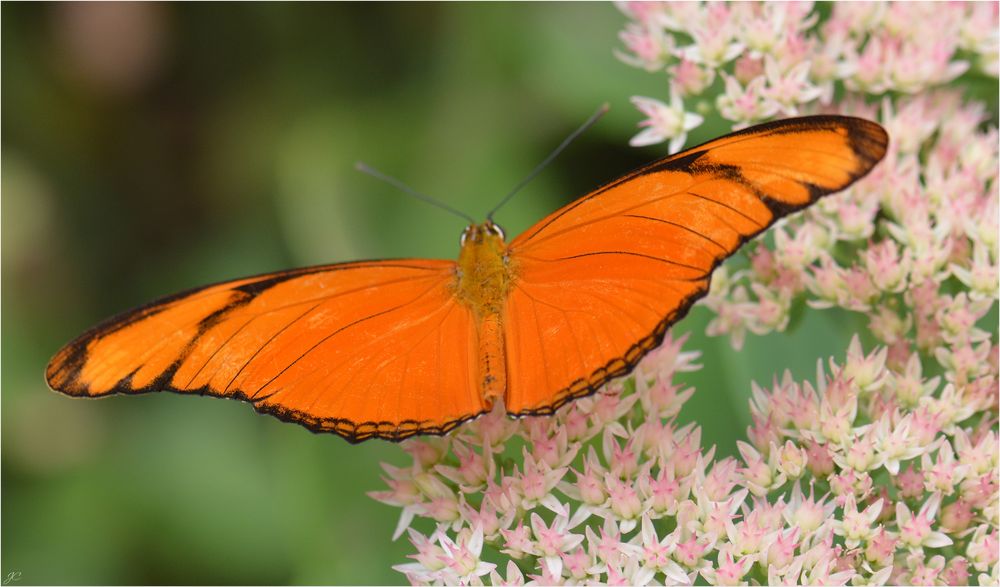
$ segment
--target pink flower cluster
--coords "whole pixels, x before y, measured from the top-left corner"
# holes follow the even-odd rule
[[[971,406],[957,402],[940,377],[923,378],[918,354],[899,367],[889,363],[885,346],[865,354],[855,337],[843,362],[819,363],[816,383],[795,381],[787,374],[768,389],[753,385],[751,443],[739,443],[740,458],[713,459],[715,449],[702,446],[700,427],[676,424],[675,417],[694,390],[677,385],[674,375],[694,369],[697,353],[681,351],[682,340],[667,339],[661,348],[645,358],[632,376],[549,417],[509,420],[500,408],[449,437],[406,441],[404,447],[413,460],[405,467],[386,466],[388,490],[371,493],[374,498],[403,509],[397,536],[407,531],[416,551],[413,562],[394,566],[414,584],[693,584],[700,579],[712,584],[966,584],[977,572],[980,585],[997,583],[1000,511],[996,404]],[[420,517],[432,522],[429,536],[410,527]],[[998,376],[995,362],[988,376]]]
[[[710,107],[703,101],[698,115],[685,112],[682,100],[713,98],[718,113],[737,128],[778,116],[792,116],[832,104],[839,91],[865,95],[918,94],[951,81],[972,68],[995,78],[1000,70],[996,3],[902,3],[856,2],[834,3],[831,16],[821,23],[812,2],[777,2],[765,3],[619,2],[619,8],[631,19],[619,36],[625,49],[616,53],[627,64],[668,75],[670,106],[652,98],[634,97],[634,102],[647,119],[640,124],[644,129],[632,142],[638,146],[670,139],[670,151],[679,150],[688,131],[700,124]]]

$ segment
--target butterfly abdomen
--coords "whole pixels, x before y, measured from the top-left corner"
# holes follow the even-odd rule
[[[513,278],[502,231],[488,220],[484,225],[470,226],[465,232],[459,257],[455,288],[456,298],[470,309],[476,322],[478,343],[477,358],[479,391],[488,404],[504,396],[507,384],[507,361],[504,336],[503,309]]]

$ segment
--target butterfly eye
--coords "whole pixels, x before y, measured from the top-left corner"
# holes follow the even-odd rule
[[[487,224],[487,228],[490,233],[503,239],[506,237],[502,229],[499,225],[492,223]]]

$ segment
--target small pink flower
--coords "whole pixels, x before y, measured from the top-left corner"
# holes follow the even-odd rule
[[[818,478],[823,478],[829,475],[834,469],[834,464],[833,455],[825,444],[821,444],[811,440],[806,444],[807,465],[811,473]]]
[[[631,394],[625,397],[620,382],[612,382],[601,391],[594,395],[590,411],[592,426],[598,431],[620,419],[629,411],[638,399],[638,394]]]
[[[717,537],[725,536],[727,526],[734,519],[738,517],[737,513],[748,492],[745,488],[730,496],[726,501],[714,501],[706,497],[703,489],[699,486],[692,490],[696,497],[698,508],[700,512],[700,530],[705,533]]]
[[[412,476],[412,471],[408,469],[398,468],[382,462],[383,468],[389,476],[381,478],[390,487],[390,491],[377,491],[369,492],[368,496],[387,505],[402,507],[400,518],[393,536],[393,540],[397,539],[402,533],[408,529],[416,513],[421,510],[421,504],[426,500]]]
[[[664,34],[658,26],[643,25],[634,23],[629,23],[624,31],[618,34],[628,53],[616,52],[616,56],[625,63],[634,67],[640,67],[652,72],[662,69],[673,51],[673,37]]]
[[[843,370],[843,374],[864,391],[868,392],[880,389],[888,375],[885,369],[886,352],[885,348],[878,349],[868,355],[864,355],[858,336],[854,334],[847,351],[847,358]]]
[[[496,403],[494,409],[467,425],[460,428],[458,435],[464,438],[470,445],[477,446],[502,447],[507,440],[516,432],[518,426],[517,422],[508,417],[501,401]]]
[[[543,420],[537,419],[542,424],[529,430],[529,440],[532,446],[532,454],[537,459],[553,469],[564,467],[574,460],[580,445],[576,442],[570,443],[567,428],[560,426],[553,427]],[[550,428],[555,428],[555,434],[549,434]]]
[[[499,530],[504,539],[505,547],[500,551],[518,560],[526,555],[537,556],[538,554],[536,547],[532,539],[532,527],[524,525],[523,520],[519,520],[516,528],[510,530],[506,529]]]
[[[977,323],[993,305],[993,299],[970,300],[964,291],[953,297],[949,296],[944,297],[942,306],[936,314],[936,318],[942,329],[942,333],[946,340],[954,344],[960,342],[979,342],[990,339],[990,334],[975,327]]]
[[[779,484],[775,478],[776,466],[772,469],[776,462],[769,463],[750,445],[741,441],[737,441],[737,446],[747,466],[738,469],[742,477],[743,482],[752,493],[759,496],[767,494],[773,485],[782,485],[785,479],[782,474]],[[772,453],[770,461],[777,461],[777,454]],[[727,494],[730,487],[725,492]]]
[[[851,397],[849,401],[841,403],[835,403],[830,400],[828,393],[820,405],[820,413],[819,430],[822,438],[832,444],[841,444],[848,441],[857,412],[857,397]]]
[[[900,373],[891,373],[887,384],[902,405],[911,408],[918,405],[922,397],[932,394],[936,390],[940,380],[937,376],[925,381],[922,377],[922,366],[920,357],[918,353],[914,353],[908,357],[904,370]]]
[[[787,505],[784,501],[784,495],[776,499],[774,503],[770,503],[767,498],[758,497],[754,497],[751,504],[743,504],[743,510],[745,515],[745,519],[750,523],[770,533],[778,531],[785,526],[784,515]]]
[[[708,498],[714,501],[722,501],[728,497],[739,480],[738,469],[738,462],[732,458],[727,458],[716,462],[709,473],[704,479],[701,484]]]
[[[865,551],[865,556],[868,561],[880,567],[888,566],[892,564],[895,551],[898,540],[886,531],[884,527],[880,527],[877,531],[869,537]]]
[[[941,430],[942,426],[942,419],[941,415],[936,413],[925,405],[922,406],[913,411],[910,427],[913,441],[920,445],[929,445]]]
[[[490,575],[490,584],[494,586],[520,586],[525,584],[524,576],[517,565],[513,560],[508,560],[506,568],[506,578],[502,578],[496,571],[496,569],[491,570]]]
[[[968,561],[960,555],[951,559],[940,575],[940,579],[946,585],[965,585],[969,584],[970,574]],[[985,584],[980,581],[980,585]]]
[[[723,117],[729,120],[737,122],[737,126],[745,126],[757,121],[763,120],[776,114],[780,106],[765,96],[764,78],[760,77],[756,78],[744,87],[734,78],[720,71],[725,83],[725,93],[716,98],[716,106]]]
[[[797,272],[801,272],[823,255],[826,243],[829,237],[826,231],[820,226],[816,224],[807,224],[789,233],[789,229],[785,227],[779,227],[774,231],[775,245],[776,249],[773,253],[777,266]]]
[[[832,502],[826,503],[825,498],[815,499],[812,488],[807,499],[803,494],[797,481],[793,487],[791,500],[783,513],[785,519],[789,524],[793,524],[802,530],[803,535],[810,535],[822,525],[834,512],[836,504]]]
[[[990,526],[986,524],[978,526],[969,541],[966,553],[969,561],[977,571],[984,571],[997,563],[1000,556],[1000,532],[995,527],[990,532]]]
[[[822,94],[822,90],[808,82],[810,64],[807,60],[799,63],[787,71],[783,71],[772,57],[768,56],[764,59],[765,67],[765,74],[767,81],[767,87],[764,91],[764,96],[778,106],[783,114],[793,116],[798,114],[798,107],[814,100]]]
[[[681,440],[677,442],[671,459],[673,463],[675,475],[679,477],[685,477],[693,471],[701,454],[701,447],[700,442],[701,432],[699,428],[695,427],[691,432],[683,436]]]
[[[463,519],[472,527],[478,527],[482,528],[485,540],[490,541],[496,540],[499,536],[500,530],[509,526],[514,518],[513,512],[510,512],[502,518],[498,517],[497,513],[491,502],[484,500],[480,508],[477,509],[464,502],[460,504],[460,512]]]
[[[747,428],[747,435],[752,444],[759,450],[766,450],[768,446],[780,440],[780,432],[776,424],[772,418],[763,416],[759,414],[752,414],[753,426]]]
[[[637,558],[629,558],[624,561],[623,567],[616,564],[609,563],[603,566],[603,571],[607,576],[606,584],[610,586],[618,586],[627,587],[632,586],[639,587],[643,587],[649,583],[655,575],[654,571],[645,567],[641,566]],[[542,584],[548,584],[543,581]]]
[[[681,564],[690,569],[699,568],[705,554],[709,552],[713,547],[716,542],[701,540],[692,534],[686,541],[678,542],[673,554],[674,558]]]
[[[419,514],[434,519],[439,522],[452,522],[458,519],[460,515],[459,506],[459,496],[438,478],[428,473],[421,473],[414,477],[416,485],[426,497],[426,501],[415,506]]]
[[[724,553],[720,551],[718,558],[716,567],[707,569],[701,571],[702,576],[712,585],[739,585],[744,575],[749,571],[754,559],[750,557],[743,557],[738,560],[734,560],[732,554],[728,552]]]
[[[585,536],[568,532],[569,520],[564,516],[557,515],[551,525],[547,526],[538,514],[532,513],[530,519],[532,531],[535,539],[534,548],[537,555],[543,557],[556,577],[561,573],[562,561],[561,555],[574,549],[583,541]]]
[[[886,410],[878,419],[873,428],[878,461],[882,463],[889,472],[894,475],[898,474],[901,462],[910,460],[919,456],[927,450],[926,446],[919,443],[915,435],[911,431],[913,417],[909,414],[893,423],[893,411]]]
[[[638,485],[641,493],[646,499],[646,505],[649,509],[658,514],[672,514],[676,512],[677,504],[688,497],[689,489],[686,481],[683,486],[676,477],[670,467],[664,467],[659,472],[656,478],[652,478],[648,473],[639,477]]]
[[[641,540],[641,556],[643,564],[648,568],[664,573],[672,582],[681,583],[687,583],[687,575],[679,565],[671,559],[671,555],[675,548],[677,536],[673,533],[659,538],[651,520],[648,516],[644,515],[642,519],[640,536]]]
[[[853,495],[847,494],[841,517],[832,521],[832,527],[836,535],[843,536],[847,547],[853,549],[863,542],[869,540],[875,530],[875,522],[879,515],[883,506],[881,499],[859,512]]]
[[[639,469],[639,452],[634,449],[633,437],[626,441],[624,445],[620,445],[615,439],[610,429],[606,429],[603,440],[603,446],[605,458],[609,464],[609,469],[612,474],[620,478],[633,478]]]
[[[940,494],[934,494],[924,503],[919,512],[915,515],[901,502],[896,503],[896,522],[899,528],[900,543],[914,551],[926,547],[938,548],[952,544],[952,540],[942,533],[933,530],[933,524],[941,499]]]
[[[829,480],[831,490],[837,497],[835,501],[839,506],[843,506],[848,496],[853,496],[857,498],[864,498],[872,491],[873,481],[870,475],[866,472],[859,472],[852,469],[844,469],[840,474],[831,476]]]
[[[656,144],[669,139],[669,152],[673,153],[679,151],[687,137],[687,132],[702,124],[703,116],[685,111],[683,103],[678,92],[672,89],[671,94],[671,102],[669,106],[659,100],[635,95],[630,101],[648,118],[638,124],[645,129],[630,140],[630,145],[638,147]]]
[[[888,131],[894,139],[894,144],[901,154],[916,153],[937,130],[938,122],[928,108],[927,102],[918,96],[914,99],[906,100],[896,105],[889,98],[882,101],[882,114],[881,118]]]
[[[732,42],[733,26],[708,25],[705,26],[698,26],[692,27],[687,31],[694,38],[695,44],[678,49],[679,55],[683,58],[702,65],[711,69],[719,69],[721,65],[734,59],[740,54],[743,48],[739,42]]]
[[[800,528],[796,527],[786,530],[777,532],[772,542],[767,548],[764,560],[770,566],[778,568],[784,568],[791,564],[794,559],[796,550],[799,546],[798,537],[800,533]]]
[[[1000,269],[997,265],[997,259],[990,251],[995,250],[996,242],[994,235],[987,236],[983,234],[985,222],[980,218],[966,218],[965,223],[965,232],[974,242],[972,259],[969,267],[952,264],[951,269],[952,273],[965,285],[971,290],[969,296],[974,300],[981,300],[995,298]],[[991,214],[995,219],[996,213],[994,205],[990,207],[994,209],[984,211],[984,214]]]
[[[787,32],[783,7],[779,5],[762,4],[758,6],[748,5],[741,8],[754,8],[750,10],[742,10],[740,16],[739,37],[749,50],[749,54],[754,55],[769,54],[782,43]]]
[[[622,523],[622,529],[627,532],[635,527],[636,521],[643,511],[643,505],[638,493],[631,482],[621,480],[607,473],[605,479],[609,501],[608,506],[610,510]]]
[[[906,470],[894,477],[894,483],[900,492],[900,496],[907,499],[913,499],[922,496],[924,492],[924,475],[922,471],[914,470],[912,463]]]
[[[561,576],[555,575],[547,564],[542,564],[538,567],[543,571],[541,573],[529,574],[528,577],[530,580],[529,584],[537,584],[549,586],[558,586],[564,584]]]
[[[972,477],[965,480],[961,485],[960,492],[962,498],[975,508],[984,508],[995,495],[997,492],[997,486],[996,471],[985,474],[979,477]]]
[[[408,557],[418,562],[395,566],[394,569],[405,573],[422,574],[432,574],[445,568],[447,556],[443,548],[436,543],[437,532],[429,538],[409,528],[409,538],[411,542],[417,549],[417,553]]]
[[[924,454],[921,461],[922,469],[924,473],[925,485],[927,492],[939,492],[943,495],[951,495],[966,475],[968,467],[960,464],[955,458],[950,442],[942,441],[938,449],[937,459],[932,460],[929,454]]]
[[[923,560],[917,560],[910,563],[911,572],[908,581],[914,585],[935,585],[938,577],[944,566],[943,557],[938,556],[932,558],[930,562],[926,564]]]
[[[621,541],[621,533],[613,518],[607,517],[604,522],[603,526],[599,528],[600,537],[588,526],[585,530],[588,546],[588,551],[592,557],[606,564],[617,565],[621,562],[628,545]]]
[[[451,438],[445,437],[425,437],[420,439],[414,438],[406,440],[402,444],[403,448],[422,469],[428,469],[439,462],[449,451]]]
[[[471,489],[479,488],[483,486],[490,475],[493,463],[493,459],[486,459],[472,448],[457,440],[450,447],[459,461],[458,468],[439,464],[434,467],[437,472],[453,482]]]
[[[739,555],[751,555],[758,554],[765,550],[768,544],[767,538],[770,532],[756,524],[750,522],[748,518],[736,523],[728,522],[726,525],[726,536],[730,545],[732,546],[732,552]]]
[[[579,407],[579,402],[567,408],[563,420],[563,424],[566,431],[568,441],[575,442],[584,441],[590,437],[590,428],[588,424],[588,413]]]
[[[869,315],[869,329],[876,337],[880,341],[889,345],[905,340],[904,337],[910,332],[912,325],[912,319],[910,315],[901,316],[895,309],[884,306],[877,306]]]
[[[569,574],[570,578],[579,581],[587,577],[589,568],[592,567],[595,561],[587,553],[582,547],[579,547],[571,553],[566,553],[562,554],[563,568]]]
[[[884,65],[886,61],[883,49],[883,41],[878,37],[873,37],[865,46],[864,51],[852,62],[852,75],[845,82],[847,88],[872,94],[880,94],[887,89],[888,81]]]
[[[874,442],[871,435],[866,435],[848,440],[842,448],[843,454],[838,453],[834,455],[835,462],[842,468],[849,468],[859,472],[863,472],[876,468],[881,464],[876,456]]]
[[[837,557],[833,556],[827,556],[822,558],[806,572],[801,577],[802,584],[809,585],[846,585],[855,574],[854,570],[837,571],[836,567],[837,561]]]
[[[669,419],[677,415],[683,405],[694,393],[694,388],[688,388],[681,391],[682,386],[672,384],[663,379],[658,379],[648,390],[642,400],[643,406],[651,417]]]
[[[682,347],[690,334],[685,334],[675,337],[669,330],[661,345],[648,353],[640,362],[636,369],[637,378],[648,387],[650,381],[662,380],[668,383],[675,373],[696,371],[702,367],[695,362],[701,355],[701,351],[685,351]]]
[[[708,67],[704,67],[686,58],[681,58],[679,63],[669,68],[669,72],[673,84],[682,96],[695,96],[701,93],[712,84],[715,78],[715,69]]]
[[[884,292],[899,293],[906,288],[910,262],[908,250],[900,251],[896,241],[888,238],[879,243],[871,245],[864,255],[865,266],[875,286]]]
[[[940,519],[941,527],[948,533],[953,535],[961,533],[969,527],[974,517],[971,507],[967,501],[960,499],[942,508]]]
[[[592,506],[599,506],[604,504],[607,498],[603,477],[605,473],[591,447],[589,456],[584,461],[584,470],[583,474],[574,471],[577,479],[574,491],[569,491],[565,486],[561,487],[562,492],[573,498],[581,500],[585,504]]]
[[[515,466],[515,476],[517,480],[517,487],[524,501],[520,507],[529,508],[546,497],[562,478],[566,471],[566,466],[555,469],[550,468],[545,462],[537,461],[525,448],[523,452],[524,472],[519,474]]]
[[[960,462],[970,468],[972,474],[981,475],[994,471],[1000,460],[1000,448],[998,448],[998,441],[997,434],[992,430],[987,431],[977,439],[971,438],[963,429],[957,429],[955,436],[955,449]]]
[[[946,369],[946,378],[953,383],[964,386],[983,374],[991,348],[990,341],[986,340],[976,347],[967,342],[961,344],[954,348],[944,347],[938,347],[934,354],[939,363]],[[951,421],[961,421],[951,419]]]
[[[469,583],[472,579],[486,575],[496,568],[495,564],[481,561],[480,556],[484,540],[481,528],[471,529],[466,528],[458,535],[457,540],[453,540],[441,532],[435,534],[440,548],[434,548],[421,538],[414,539],[414,543],[422,554],[416,556],[418,564],[396,565],[394,569],[428,582],[439,581],[450,583]],[[431,556],[436,557],[437,561],[426,560]],[[412,532],[410,537],[420,536]],[[449,573],[444,573],[446,568]]]

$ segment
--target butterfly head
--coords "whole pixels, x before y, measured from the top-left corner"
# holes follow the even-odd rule
[[[462,247],[472,244],[479,245],[489,243],[503,244],[505,238],[505,234],[501,227],[490,220],[486,220],[483,224],[473,224],[466,227],[461,236],[460,243]]]

